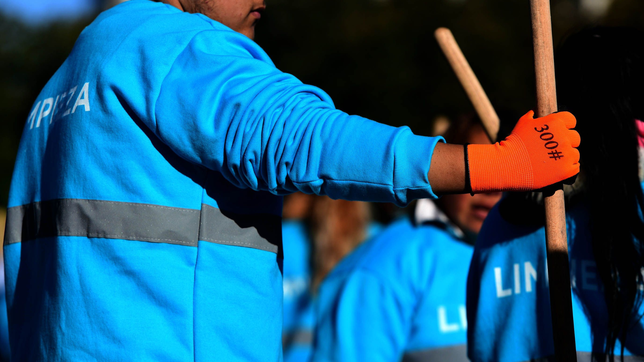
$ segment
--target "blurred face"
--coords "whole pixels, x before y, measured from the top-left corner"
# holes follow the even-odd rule
[[[462,229],[477,234],[480,230],[483,222],[491,208],[500,200],[501,196],[500,192],[495,193],[477,194],[473,196],[468,194],[450,195],[442,196],[441,203],[443,211],[453,223]]]
[[[500,200],[502,193],[500,192],[477,194],[473,196],[468,194],[450,195],[446,195],[439,199],[439,204],[442,210],[452,222],[465,231],[475,233],[479,232],[483,222],[491,208]],[[467,142],[471,144],[489,144],[489,140],[481,127],[474,127],[469,137]]]
[[[261,14],[266,8],[264,0],[163,0],[166,2],[178,7],[182,10],[192,13],[200,13],[231,28],[236,31],[245,35],[251,39],[254,39],[255,33],[255,26],[261,17]]]

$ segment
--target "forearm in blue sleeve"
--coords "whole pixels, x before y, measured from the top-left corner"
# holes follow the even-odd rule
[[[224,177],[237,186],[281,194],[297,191],[327,195],[333,198],[356,200],[392,202],[403,205],[419,197],[435,197],[427,179],[432,154],[438,138],[416,136],[407,128],[394,128],[336,110],[328,95],[317,88],[303,84],[293,76],[279,71],[273,65],[261,60],[244,56],[203,54],[199,49],[189,48],[178,57],[164,81],[156,105],[156,133],[183,158],[222,173]]]

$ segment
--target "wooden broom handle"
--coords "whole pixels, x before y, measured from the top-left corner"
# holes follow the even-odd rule
[[[438,28],[435,32],[435,36],[442,50],[469,98],[481,120],[485,130],[491,142],[495,142],[499,128],[499,118],[489,100],[481,85],[462,52],[450,30],[446,28]]]
[[[560,362],[576,361],[576,351],[572,305],[564,200],[563,191],[560,186],[553,195],[545,198],[546,232],[546,239],[551,311],[554,344],[556,360]],[[536,82],[537,104],[536,116],[541,117],[557,111],[557,105],[554,64],[552,32],[549,0],[531,0],[531,6]]]

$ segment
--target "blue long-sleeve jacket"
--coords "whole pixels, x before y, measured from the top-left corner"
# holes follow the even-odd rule
[[[413,198],[433,196],[427,177],[433,148],[439,139],[414,136],[408,128],[393,128],[336,110],[326,93],[276,69],[262,49],[246,37],[202,15],[184,13],[169,5],[142,0],[131,0],[103,13],[81,33],[70,55],[37,97],[25,124],[11,186],[4,247],[11,346],[14,360],[82,360],[193,361],[281,360],[281,194],[299,190],[339,198],[388,201],[404,204]]]

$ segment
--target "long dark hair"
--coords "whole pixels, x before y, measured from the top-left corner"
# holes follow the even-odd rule
[[[640,214],[644,207],[644,199],[638,173],[638,144],[635,120],[644,118],[644,37],[640,31],[628,28],[604,27],[594,27],[573,34],[564,41],[556,53],[557,92],[561,110],[569,110],[578,118],[577,129],[582,137],[580,148],[584,198],[590,207],[592,240],[592,246],[598,273],[603,283],[608,313],[608,327],[605,348],[610,361],[614,361],[614,347],[618,339],[622,341],[621,358],[629,329],[637,323],[641,317],[638,313],[643,297],[640,287],[643,281],[644,223]]]

